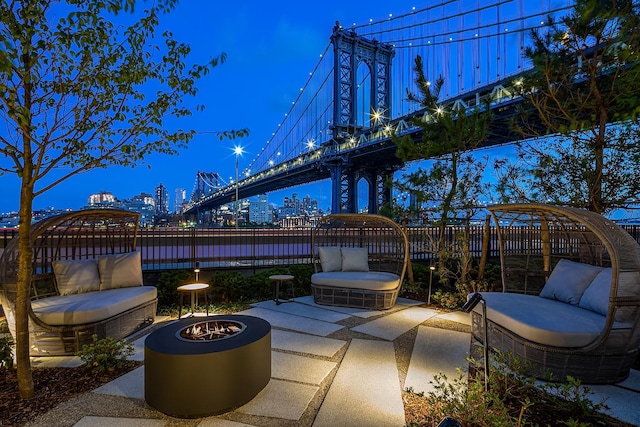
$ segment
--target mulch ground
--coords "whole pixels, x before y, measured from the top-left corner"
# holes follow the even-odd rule
[[[0,369],[0,426],[22,426],[39,415],[44,414],[59,404],[76,396],[94,389],[113,380],[140,365],[137,362],[126,368],[103,372],[94,372],[86,367],[68,368],[33,368],[33,378],[35,390],[35,396],[30,399],[21,399],[18,394],[17,375],[17,369]]]

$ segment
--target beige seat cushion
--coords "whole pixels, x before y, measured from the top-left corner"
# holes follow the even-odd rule
[[[342,268],[342,262],[341,247],[318,247],[318,253],[322,269],[325,272],[336,271],[340,271]]]
[[[123,312],[154,300],[157,296],[157,288],[150,286],[139,286],[135,287],[124,288],[70,295],[50,297],[32,302],[33,311],[42,321],[50,325],[78,325],[92,323],[104,320]]]
[[[139,251],[112,255],[100,256],[98,259],[98,264],[101,282],[100,290],[104,290],[135,286],[141,286],[143,283],[143,278],[141,264],[141,255]]]
[[[483,292],[482,295],[486,302],[488,319],[530,341],[545,345],[560,347],[581,347],[594,341],[604,328],[606,317],[594,312],[567,303],[532,295],[492,292]],[[481,313],[481,303],[474,308],[476,312]],[[617,321],[616,325],[621,326]]]
[[[398,275],[386,272],[377,272],[373,271],[359,272],[342,271],[340,272],[322,272],[313,274],[311,278],[312,284],[323,286],[327,286],[356,289],[379,290],[392,290],[397,288],[400,284],[400,279]]]
[[[365,272],[369,271],[368,256],[368,252],[367,248],[352,247],[342,247],[341,250],[342,266],[341,270],[344,272]]]

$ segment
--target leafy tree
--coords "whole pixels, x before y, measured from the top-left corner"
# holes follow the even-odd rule
[[[156,152],[172,154],[189,142],[194,131],[170,130],[171,119],[187,117],[192,111],[181,104],[185,97],[197,95],[196,81],[225,59],[224,53],[203,65],[187,65],[186,60],[190,50],[187,45],[174,40],[171,33],[155,34],[160,15],[171,12],[177,0],[156,0],[143,12],[135,12],[136,0],[21,0],[11,1],[3,0],[0,5],[0,114],[3,124],[0,134],[0,173],[11,173],[20,177],[19,232],[19,270],[16,300],[16,356],[20,397],[30,398],[34,393],[29,356],[28,309],[32,262],[32,249],[29,239],[34,198],[82,171],[113,165],[134,166],[141,163],[148,154]],[[246,130],[219,132],[219,138],[244,136]],[[120,20],[124,13],[133,15]]]
[[[414,71],[420,93],[415,94],[407,90],[407,96],[410,101],[417,102],[425,111],[425,115],[412,118],[412,124],[422,129],[420,140],[415,140],[409,135],[394,138],[397,148],[397,156],[404,161],[431,159],[432,163],[429,169],[418,168],[416,172],[404,174],[401,180],[395,184],[398,189],[414,195],[419,205],[428,202],[427,221],[436,223],[439,230],[437,238],[432,244],[438,257],[441,277],[446,277],[452,273],[447,267],[446,260],[461,254],[459,247],[446,248],[446,226],[458,221],[460,217],[468,218],[476,205],[476,199],[488,189],[482,182],[482,176],[487,161],[472,157],[470,151],[478,147],[487,137],[492,116],[488,105],[479,105],[474,108],[468,108],[461,104],[443,103],[438,99],[444,81],[441,76],[433,85],[427,81],[424,72],[422,59],[419,55],[415,60]],[[468,280],[469,264],[466,268],[455,274],[460,281]]]
[[[640,194],[640,147],[637,143],[640,133],[638,117],[640,109],[640,13],[638,3],[631,0],[577,0],[572,11],[558,21],[549,18],[550,26],[547,30],[533,31],[533,45],[526,49],[526,56],[532,61],[533,69],[517,85],[527,103],[514,123],[517,130],[525,137],[551,136],[543,139],[534,138],[520,143],[516,161],[496,163],[500,173],[499,188],[506,199],[534,200],[575,206],[602,213],[626,206]]]

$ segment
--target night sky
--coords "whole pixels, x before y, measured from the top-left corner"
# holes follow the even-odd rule
[[[182,0],[174,12],[161,20],[161,26],[172,31],[176,39],[191,45],[193,62],[201,63],[223,52],[227,53],[227,62],[217,67],[198,83],[199,91],[197,98],[187,100],[187,105],[203,104],[206,108],[180,123],[180,127],[200,131],[187,149],[174,156],[153,155],[147,158],[147,164],[134,169],[113,167],[96,170],[74,177],[35,199],[34,209],[50,207],[78,209],[85,205],[90,194],[103,190],[113,193],[118,199],[126,199],[142,192],[152,193],[160,182],[168,188],[173,208],[174,189],[182,187],[191,195],[197,170],[217,172],[226,180],[235,175],[234,145],[241,144],[246,152],[240,160],[240,169],[249,164],[279,124],[295,99],[328,43],[335,22],[340,21],[344,26],[382,20],[390,15],[409,13],[413,6],[419,8],[425,5],[404,0],[355,2],[336,0],[302,4],[298,1],[256,2],[222,2],[207,0]],[[269,193],[269,201],[280,205],[284,196],[296,192],[302,197],[307,194],[319,199],[321,208],[326,209],[330,204],[330,182]],[[18,210],[18,179],[11,175],[0,176],[0,212]],[[249,127],[250,137],[234,141],[220,141],[211,132]]]

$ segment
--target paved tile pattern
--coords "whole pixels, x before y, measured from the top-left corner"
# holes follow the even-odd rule
[[[373,426],[405,426],[404,410],[393,343],[380,341],[353,339],[350,344],[348,349],[314,422],[313,427],[354,426],[368,427]]]
[[[257,307],[243,311],[237,314],[249,315],[261,318],[269,322],[274,327],[283,328],[314,335],[325,336],[343,328],[341,325],[298,316],[273,310],[266,309],[261,307]]]
[[[348,343],[344,341],[330,338],[314,336],[310,335],[276,329],[272,329],[272,348],[280,350],[291,351],[325,357],[329,358],[332,357]]]
[[[391,341],[418,325],[437,314],[435,310],[417,307],[412,307],[388,315],[356,327],[351,328],[352,331],[364,333],[376,337]]]
[[[273,301],[267,301],[254,304],[253,306],[281,312],[303,317],[304,318],[309,318],[323,321],[333,323],[344,320],[350,317],[348,314],[328,310],[320,308],[322,306],[310,306],[302,304],[288,303],[283,303],[278,305]]]
[[[272,378],[287,380],[315,385],[319,385],[334,368],[337,364],[332,362],[273,351],[272,354]]]
[[[262,391],[252,400],[243,406],[237,409],[237,412],[252,415],[256,415],[283,419],[288,420],[298,420],[303,414],[312,399],[319,389],[318,387],[306,384],[302,384],[272,379]]]
[[[426,320],[434,317],[469,325],[469,315],[461,312],[443,313],[420,307],[420,302],[400,299],[391,310],[379,311],[315,305],[312,296],[296,298],[296,302],[277,306],[268,300],[243,313],[263,318],[272,324],[272,380],[251,402],[236,410],[237,415],[247,414],[266,417],[258,425],[281,425],[296,425],[314,398],[324,398],[314,422],[314,426],[383,426],[404,425],[404,415],[401,394],[401,387],[413,387],[415,391],[426,391],[433,376],[441,372],[451,378],[457,374],[456,368],[464,366],[470,340],[468,334],[420,325]],[[636,408],[640,398],[640,372],[632,371],[630,377],[618,385],[608,386],[589,386],[593,394],[592,399],[597,402],[605,398],[611,415],[633,424],[640,425],[640,411]],[[203,427],[241,427],[250,425],[214,417],[185,421],[171,420],[85,416],[75,426],[109,427],[116,426],[151,427],[170,425],[197,425]],[[113,395],[144,401],[144,366],[92,391],[96,395]],[[392,341],[419,324],[418,331],[405,382],[400,384]],[[353,339],[349,342],[325,336],[344,328],[337,323],[350,317],[365,319],[376,318],[351,329],[369,335],[372,339]],[[33,358],[33,366],[78,366],[82,362],[76,357]],[[144,361],[144,331],[133,343],[135,350],[134,360]],[[320,384],[333,375],[333,379],[325,396],[321,396]],[[341,360],[336,360],[345,346],[349,346]]]
[[[404,388],[411,388],[417,393],[423,392],[427,393],[435,390],[433,383],[434,376],[444,374],[449,379],[453,379],[459,376],[458,368],[462,368],[463,372],[467,371],[468,364],[465,360],[469,351],[470,339],[469,334],[465,333],[429,327],[420,326],[416,337]]]

